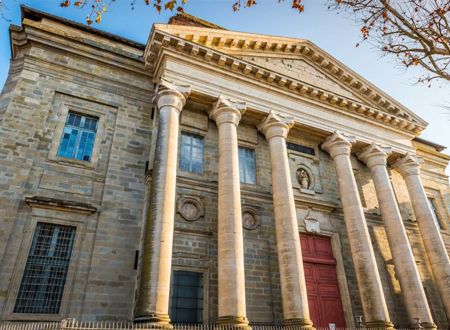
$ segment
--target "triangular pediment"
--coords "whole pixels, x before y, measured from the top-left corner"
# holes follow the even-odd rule
[[[338,82],[323,71],[312,65],[308,59],[302,58],[291,58],[259,56],[246,56],[244,55],[239,57],[247,61],[252,62],[258,65],[285,75],[294,79],[305,82],[309,84],[340,95],[357,100],[363,103],[367,103],[354,93],[353,93],[342,83]]]
[[[411,131],[417,134],[424,129],[427,123],[411,111],[312,43],[307,40],[301,39],[254,34],[203,27],[163,24],[155,24],[151,33],[145,54],[146,62],[151,66],[161,46],[171,47],[194,56],[200,56],[208,62],[212,61],[223,67],[228,67],[233,71],[239,71],[271,84],[275,83],[303,95],[349,110],[392,126]]]

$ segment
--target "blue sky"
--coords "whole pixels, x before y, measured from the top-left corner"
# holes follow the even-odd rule
[[[289,0],[277,4],[279,0],[259,0],[257,6],[234,13],[231,8],[233,0],[190,0],[184,8],[187,12],[220,25],[228,29],[249,32],[302,38],[310,40],[386,92],[430,123],[428,127],[422,134],[423,138],[450,147],[450,110],[444,110],[442,106],[446,104],[450,106],[450,84],[435,84],[430,88],[415,83],[418,72],[406,71],[397,66],[392,58],[380,56],[379,52],[368,44],[364,43],[356,49],[355,45],[360,41],[359,28],[350,17],[327,10],[325,0],[304,0],[306,9],[302,15],[289,8]],[[116,0],[110,6],[100,25],[94,23],[95,27],[141,42],[145,43],[153,23],[165,23],[174,13],[165,10],[159,15],[152,7],[144,5],[144,0],[136,0],[136,8],[132,11],[130,5],[131,0]],[[0,86],[3,86],[8,70],[10,54],[8,27],[10,23],[20,24],[20,3],[60,16],[83,23],[87,12],[73,8],[68,9],[59,7],[60,0],[6,0],[7,9],[5,15],[11,22],[0,19]],[[444,151],[450,155],[450,150]]]

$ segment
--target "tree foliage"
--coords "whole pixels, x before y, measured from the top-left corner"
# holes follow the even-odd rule
[[[393,55],[403,67],[421,66],[426,72],[418,81],[428,83],[437,78],[450,81],[450,0],[335,0],[330,3],[330,8],[340,11],[345,11],[353,15],[361,25],[362,40],[371,40],[384,54]]]
[[[450,0],[324,0],[329,3],[329,8],[338,12],[346,12],[351,14],[361,26],[362,41],[369,40],[385,54],[393,55],[401,65],[407,68],[415,66],[419,66],[425,69],[425,74],[419,78],[420,82],[430,83],[433,79],[442,79],[450,82]],[[117,0],[63,0],[60,6],[65,7],[90,8],[85,22],[90,25],[94,22],[100,23],[103,15],[107,10],[108,5]],[[133,9],[137,1],[143,1],[146,5],[151,6],[158,12],[162,10],[168,10],[182,12],[184,7],[188,0],[131,0],[131,8]],[[243,7],[252,7],[257,5],[257,0],[230,0],[231,10],[238,11]],[[289,0],[292,9],[302,14],[305,8],[302,0]],[[286,0],[273,0],[281,3]],[[212,1],[208,6],[215,6]]]

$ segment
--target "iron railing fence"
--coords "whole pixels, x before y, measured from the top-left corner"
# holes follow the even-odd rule
[[[159,326],[142,323],[135,323],[128,321],[80,321],[73,319],[66,319],[59,322],[35,322],[13,321],[6,321],[0,322],[0,330],[145,330],[154,329],[167,330],[166,326]],[[235,330],[238,328],[229,325],[209,324],[172,324],[173,330]],[[291,325],[255,323],[250,325],[253,330],[303,330],[303,327]],[[378,329],[371,329],[363,327],[359,328],[342,328],[331,326],[327,327],[315,327],[316,330],[380,330]],[[421,329],[420,326],[415,328],[396,328],[396,330],[412,330]]]

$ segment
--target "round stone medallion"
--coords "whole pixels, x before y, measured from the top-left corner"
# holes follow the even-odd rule
[[[248,212],[244,212],[242,216],[243,226],[245,229],[252,230],[257,228],[258,224],[257,220],[255,216],[255,215],[250,212],[246,211]]]
[[[184,219],[192,221],[195,220],[197,220],[199,216],[199,211],[198,207],[194,203],[190,201],[187,201],[182,204],[180,209],[180,213]]]

